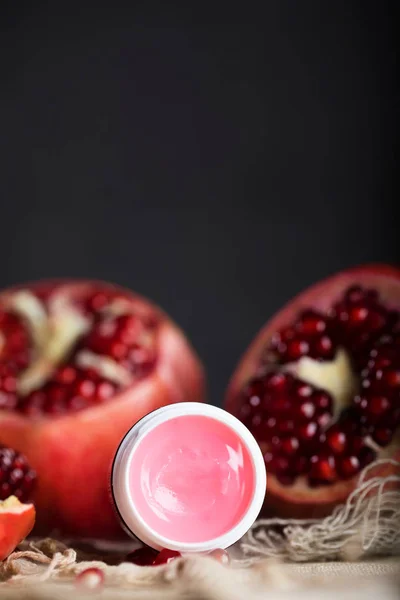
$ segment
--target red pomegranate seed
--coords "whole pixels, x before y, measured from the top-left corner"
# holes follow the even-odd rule
[[[286,473],[278,472],[276,475],[277,480],[284,486],[289,486],[293,485],[296,479],[296,475],[291,473]]]
[[[327,412],[331,413],[333,406],[333,401],[331,396],[327,392],[319,391],[315,391],[312,396],[312,400],[317,410],[320,414]]]
[[[66,366],[59,369],[55,376],[55,381],[61,384],[70,384],[74,382],[77,376],[77,372],[75,368],[71,366]]]
[[[295,411],[299,418],[303,420],[305,419],[307,420],[312,419],[316,411],[316,408],[314,403],[310,401],[306,401],[301,403],[298,407],[295,407]]]
[[[81,396],[84,398],[89,399],[93,397],[96,389],[95,383],[92,381],[88,379],[81,379],[83,380],[78,381],[75,387],[75,391],[76,395]]]
[[[335,454],[342,454],[345,450],[347,445],[347,441],[346,434],[337,427],[334,426],[327,430],[325,435],[326,443],[330,450]]]
[[[287,390],[294,380],[293,376],[288,373],[279,372],[275,372],[267,375],[265,379],[265,386],[267,390],[278,392],[280,391],[282,393]]]
[[[75,585],[88,591],[96,591],[100,590],[103,586],[104,582],[104,574],[102,570],[98,568],[90,568],[83,570],[80,574],[76,576],[75,581]]]
[[[336,465],[335,460],[333,456],[312,456],[311,459],[310,481],[316,481],[319,483],[330,483],[334,482],[337,478]]]
[[[300,381],[296,381],[293,387],[294,387],[293,391],[296,396],[300,399],[303,399],[308,398],[312,395],[313,391],[313,390],[312,386],[306,383]]]
[[[319,429],[318,424],[312,421],[302,426],[298,429],[298,433],[299,437],[302,441],[309,442],[316,439]]]
[[[96,312],[104,308],[109,304],[110,300],[109,296],[102,292],[97,292],[90,297],[87,301],[86,305],[90,312]]]
[[[392,440],[394,431],[390,428],[386,427],[377,427],[372,433],[372,439],[379,445],[383,447],[389,445]]]
[[[291,437],[289,438],[285,438],[281,440],[280,446],[283,453],[289,456],[294,455],[297,451],[299,448],[299,440],[295,437]]]
[[[321,314],[311,310],[307,310],[300,315],[298,324],[296,327],[297,331],[304,334],[308,336],[319,334],[325,331],[327,327],[327,322],[325,317]]]
[[[169,563],[177,558],[181,557],[181,556],[180,552],[172,550],[166,549],[162,549],[156,557],[153,562],[153,565],[156,566]]]
[[[348,479],[352,477],[358,473],[360,469],[360,462],[357,456],[351,455],[341,458],[338,462],[338,470],[340,474],[344,479]]]
[[[400,369],[393,369],[395,368],[389,369],[390,368],[386,369],[383,369],[381,372],[382,374],[380,378],[384,384],[391,388],[399,388],[400,386]],[[378,373],[380,372],[379,370]]]
[[[157,555],[157,551],[149,547],[143,547],[138,549],[137,549],[128,554],[125,560],[139,566],[152,566]]]
[[[223,565],[228,565],[230,562],[230,557],[227,551],[223,549],[219,548],[210,552],[208,555],[209,556],[214,559],[221,563]]]
[[[307,355],[309,351],[309,344],[304,340],[293,340],[288,343],[287,350],[287,356],[289,361],[295,361],[302,357]]]
[[[95,395],[97,400],[98,400],[102,401],[107,400],[113,396],[116,390],[116,386],[107,381],[101,381],[97,386]]]

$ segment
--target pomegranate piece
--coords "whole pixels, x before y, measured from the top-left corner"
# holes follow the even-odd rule
[[[219,548],[210,552],[209,555],[210,557],[224,565],[228,565],[230,562],[230,557],[227,551],[223,549]]]
[[[265,508],[291,516],[315,516],[326,514],[352,491],[360,471],[377,457],[399,454],[400,419],[400,272],[384,265],[373,265],[343,272],[303,292],[266,325],[247,352],[232,379],[226,399],[226,407],[240,418],[253,433],[263,450],[267,470],[270,475]]]
[[[158,554],[154,560],[152,564],[154,565],[152,566],[158,566],[163,564],[167,564],[176,559],[177,558],[181,557],[181,553],[180,552],[168,549],[162,549]]]
[[[98,568],[90,568],[83,570],[80,574],[76,576],[75,581],[76,586],[86,591],[99,591],[102,589],[104,582],[104,574],[102,570]]]
[[[0,501],[5,500],[10,496],[16,496],[21,502],[25,502],[31,497],[36,481],[36,472],[29,467],[26,457],[12,449],[0,446]]]
[[[154,561],[156,558],[158,553],[153,549],[149,547],[143,547],[135,550],[128,554],[125,560],[139,566],[149,566],[153,565]]]
[[[7,466],[7,477],[0,481],[0,498],[11,492],[24,499],[33,487],[34,472],[38,472],[38,484],[32,492],[37,509],[37,533],[45,533],[55,527],[66,535],[118,537],[122,534],[108,495],[108,469],[120,441],[130,427],[147,413],[169,403],[184,401],[202,401],[204,397],[204,379],[202,367],[182,332],[160,309],[144,298],[111,284],[92,281],[52,281],[21,286],[0,293],[0,444],[18,448],[27,458],[32,469],[23,464],[14,464],[5,451],[3,465],[0,451],[0,477]],[[76,493],[83,488],[86,494]]]
[[[11,554],[17,546],[31,531],[34,525],[35,519],[35,507],[31,504],[22,504],[15,496],[11,496],[5,500],[0,501],[0,560],[3,560]]]

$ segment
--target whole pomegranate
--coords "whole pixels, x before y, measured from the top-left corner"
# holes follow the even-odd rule
[[[264,327],[246,352],[233,377],[227,393],[226,407],[243,421],[254,434],[263,451],[268,475],[268,481],[265,505],[266,511],[285,516],[304,517],[319,516],[329,513],[335,505],[345,500],[354,487],[361,470],[375,459],[395,455],[399,458],[400,400],[400,271],[385,265],[367,265],[340,273],[308,289],[293,300]]]
[[[150,411],[173,402],[204,400],[204,380],[201,365],[181,331],[161,310],[145,299],[115,285],[94,281],[49,281],[26,285],[4,291],[0,295],[0,445],[16,448],[24,454],[37,475],[34,499],[37,510],[38,531],[57,529],[66,534],[97,537],[114,537],[122,532],[108,497],[108,476],[113,456],[123,436],[132,425]]]

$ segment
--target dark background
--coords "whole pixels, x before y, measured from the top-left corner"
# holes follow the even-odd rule
[[[187,332],[208,368],[212,401],[218,403],[237,360],[262,323],[291,296],[315,280],[343,267],[366,261],[396,261],[398,257],[398,228],[392,224],[395,201],[394,152],[397,118],[395,87],[395,2],[300,2],[279,0],[262,2],[266,13],[243,2],[240,9],[210,11],[153,2],[111,3],[104,9],[93,3],[2,2],[0,8],[1,75],[0,102],[1,223],[1,285],[50,276],[87,276],[114,280],[154,299],[166,309]]]

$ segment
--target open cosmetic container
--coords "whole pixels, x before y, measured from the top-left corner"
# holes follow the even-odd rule
[[[266,486],[266,470],[261,450],[250,432],[238,419],[220,408],[202,403],[178,403],[158,409],[144,417],[127,432],[116,453],[112,467],[111,488],[115,507],[127,532],[157,550],[165,548],[182,552],[208,552],[218,548],[227,548],[240,539],[251,526],[259,514],[264,498]]]

